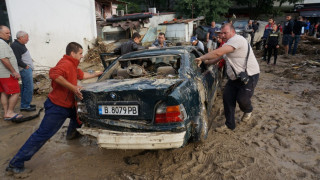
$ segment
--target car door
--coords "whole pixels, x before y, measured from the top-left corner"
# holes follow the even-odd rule
[[[215,93],[217,89],[217,84],[218,76],[217,69],[216,65],[210,65],[208,66],[203,63],[202,64],[200,67],[197,66],[194,60],[197,57],[201,56],[202,54],[199,52],[195,50],[190,53],[190,60],[192,61],[191,64],[195,70],[198,77],[201,81],[205,90],[206,101],[207,105],[206,103],[207,108],[212,108],[215,97]]]

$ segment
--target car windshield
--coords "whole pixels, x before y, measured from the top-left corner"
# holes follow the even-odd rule
[[[161,79],[166,78],[178,78],[178,73],[180,66],[180,62],[181,56],[177,55],[164,55],[160,56],[137,57],[125,59],[119,59],[108,71],[104,73],[103,77],[100,79],[129,79],[142,77],[151,78]]]
[[[232,25],[236,28],[234,29],[244,29],[248,22],[246,21],[237,21]]]

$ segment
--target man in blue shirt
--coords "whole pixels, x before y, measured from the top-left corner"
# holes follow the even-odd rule
[[[215,21],[212,21],[211,24],[211,26],[208,31],[207,36],[207,44],[208,52],[209,52],[217,48],[217,39],[216,41],[217,36],[216,31],[218,31],[218,29],[219,28],[215,27]]]
[[[162,32],[160,32],[157,39],[155,41],[152,45],[152,47],[161,48],[166,48],[167,46],[165,40],[166,40],[165,38],[165,34]]]

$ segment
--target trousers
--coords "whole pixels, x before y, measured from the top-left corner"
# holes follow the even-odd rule
[[[243,113],[248,113],[252,112],[253,108],[251,102],[251,97],[252,97],[254,93],[254,89],[256,86],[259,78],[259,74],[256,74],[252,76],[249,76],[249,82],[245,85],[242,83],[240,79],[234,80],[228,80],[223,93],[223,101],[224,109],[225,113],[226,123],[225,123],[228,128],[233,130],[236,126],[235,121],[235,113],[236,103],[238,103],[241,111],[245,112]]]
[[[57,132],[61,127],[67,118],[70,118],[70,122],[68,127],[67,134],[76,128],[80,127],[77,121],[76,108],[66,108],[53,104],[49,98],[44,103],[45,110],[45,114],[43,119],[39,127],[29,138],[26,142],[20,149],[17,154],[13,157],[9,164],[13,167],[22,168],[24,167],[24,162],[30,160],[37,151]]]

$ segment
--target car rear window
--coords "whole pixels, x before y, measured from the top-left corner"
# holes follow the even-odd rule
[[[110,72],[104,73],[110,77],[103,77],[103,79],[129,79],[142,77],[151,78],[163,79],[164,78],[178,78],[179,73],[181,56],[177,55],[164,55],[160,56],[137,57],[128,59],[121,59],[115,64],[116,68],[110,68]]]

